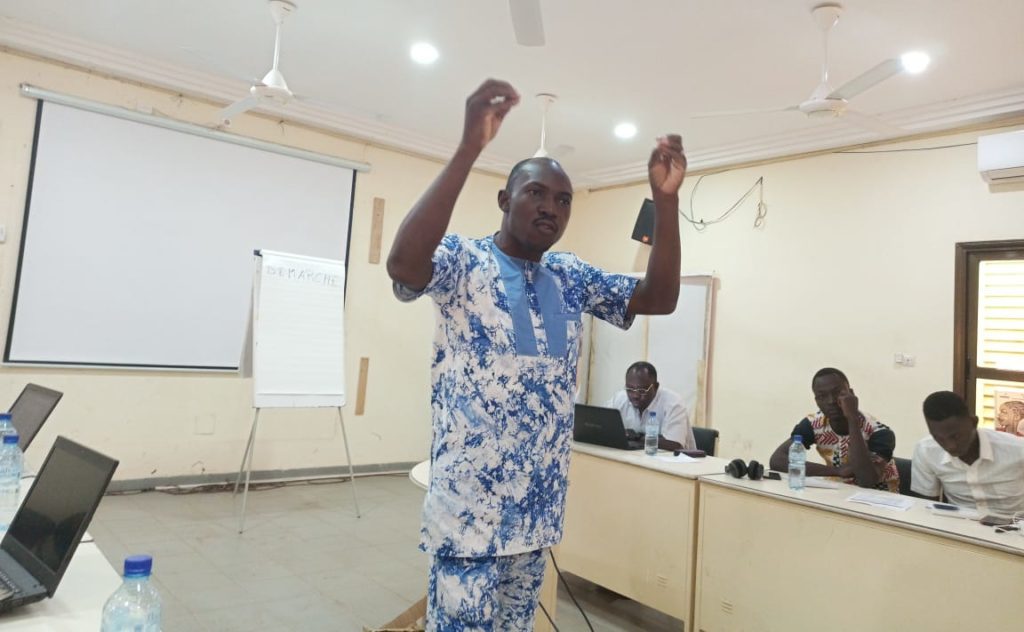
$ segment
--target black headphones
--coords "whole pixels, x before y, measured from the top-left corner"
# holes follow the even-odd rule
[[[751,480],[759,480],[763,478],[764,472],[764,466],[755,460],[751,460],[749,464],[738,458],[733,460],[726,465],[725,472],[736,478],[742,478],[747,475]]]

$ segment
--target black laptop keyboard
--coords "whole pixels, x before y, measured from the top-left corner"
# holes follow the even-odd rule
[[[7,599],[21,592],[20,588],[0,569],[0,600]]]

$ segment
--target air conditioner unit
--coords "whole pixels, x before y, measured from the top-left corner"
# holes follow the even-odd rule
[[[979,137],[977,146],[978,156],[978,168],[983,179],[990,184],[1024,183],[1024,130]]]

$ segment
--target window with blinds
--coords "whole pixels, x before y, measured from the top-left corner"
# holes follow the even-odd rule
[[[955,360],[954,375],[955,389],[976,407],[976,413],[984,426],[993,427],[998,417],[1002,426],[1008,427],[1009,412],[1016,413],[1024,404],[1005,405],[1007,401],[1024,399],[1024,241],[1006,241],[957,244]]]
[[[977,362],[979,366],[1016,371],[1024,371],[1024,260],[979,261],[978,316],[978,335]]]

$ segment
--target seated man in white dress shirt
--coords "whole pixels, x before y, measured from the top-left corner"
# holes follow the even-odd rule
[[[625,389],[614,396],[607,407],[619,409],[626,430],[644,434],[647,411],[655,411],[660,425],[659,450],[690,450],[697,449],[687,410],[680,396],[669,389],[660,387],[655,367],[649,363],[641,361],[633,364],[627,369],[625,380]]]
[[[964,400],[956,394],[946,390],[930,394],[924,401],[923,411],[931,436],[921,439],[916,445],[913,458],[911,487],[914,492],[930,498],[938,498],[941,491],[952,504],[977,509],[983,513],[1009,516],[1024,509],[1024,439],[986,428],[978,428],[978,418],[970,413]]]

